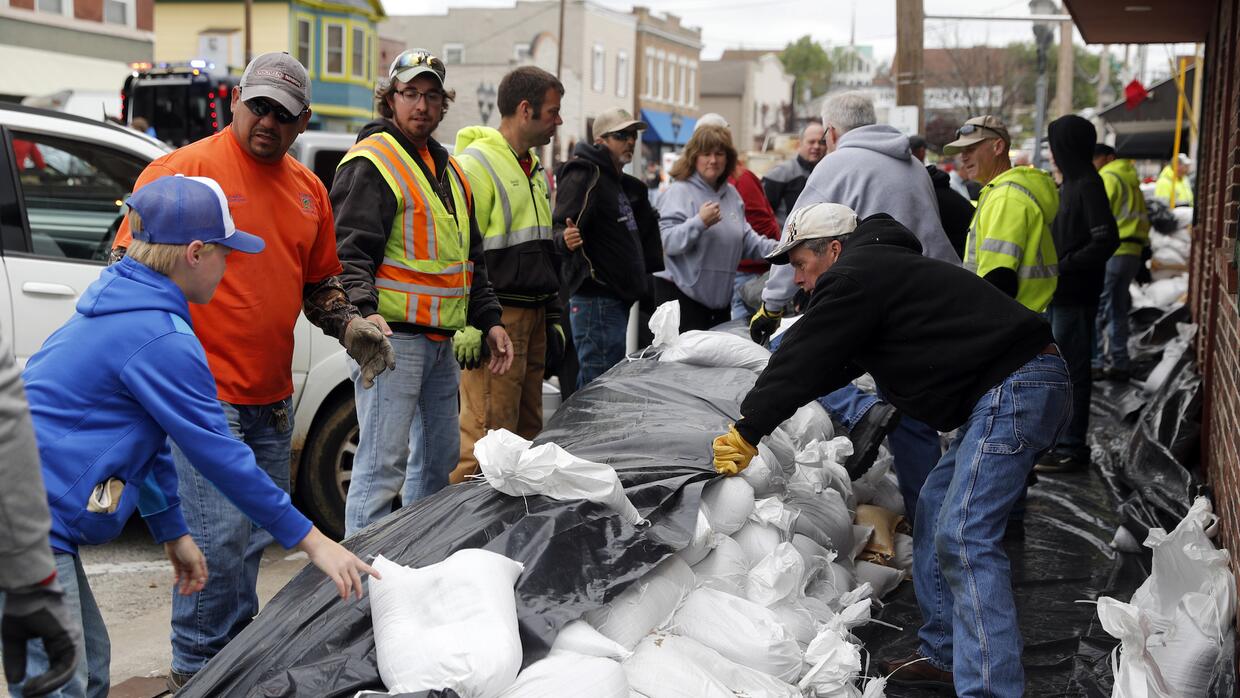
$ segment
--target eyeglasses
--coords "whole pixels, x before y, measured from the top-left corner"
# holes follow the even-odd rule
[[[992,127],[978,124],[966,124],[956,130],[957,137],[966,136],[971,135],[982,129],[990,131],[998,137],[1002,139],[1005,138],[1005,134]]]
[[[282,124],[291,124],[297,121],[305,111],[304,109],[300,114],[294,115],[282,107],[262,98],[248,99],[244,103],[253,114],[260,119],[264,118],[269,114],[274,112],[275,117],[278,122]]]
[[[428,106],[437,107],[443,104],[445,97],[443,92],[436,90],[432,90],[424,92],[411,87],[395,92],[411,104],[416,105],[420,99],[425,99]]]
[[[624,131],[620,132],[607,133],[605,137],[619,141],[636,141],[638,137],[636,131]]]
[[[395,59],[389,69],[389,77],[394,77],[398,73],[403,70],[424,65],[428,66],[442,77],[447,73],[443,62],[439,58],[424,50],[405,51]]]

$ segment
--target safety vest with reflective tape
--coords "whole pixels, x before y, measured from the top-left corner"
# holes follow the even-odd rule
[[[1150,225],[1147,209],[1136,172],[1130,161],[1124,160],[1115,160],[1100,168],[1110,206],[1118,226],[1120,243],[1115,255],[1139,255],[1148,240]]]
[[[1018,278],[1016,301],[1036,312],[1043,312],[1049,304],[1057,287],[1058,261],[1050,228],[1058,203],[1058,192],[1048,174],[1030,167],[1014,167],[1002,173],[988,184],[981,193],[965,245],[964,267],[983,277],[994,270],[1004,268],[1014,270]]]
[[[455,214],[449,212],[418,164],[389,133],[376,133],[356,143],[341,160],[341,165],[355,158],[365,158],[375,166],[395,195],[397,207],[384,251],[384,257],[375,274],[379,313],[390,322],[403,322],[455,331],[465,327],[474,265],[469,258],[469,191],[464,175],[455,161],[449,157],[448,177]]]

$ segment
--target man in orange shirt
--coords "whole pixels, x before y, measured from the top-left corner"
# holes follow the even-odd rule
[[[233,123],[224,131],[182,148],[151,163],[137,180],[135,190],[160,177],[176,174],[211,177],[221,184],[237,226],[265,239],[265,251],[230,263],[211,304],[192,306],[191,315],[216,383],[219,397],[234,435],[252,448],[259,466],[282,488],[288,491],[292,426],[291,419],[293,328],[301,311],[324,332],[339,339],[359,366],[363,383],[369,388],[377,374],[394,367],[392,347],[380,329],[350,305],[337,275],[341,273],[329,196],[316,175],[286,153],[310,119],[309,79],[304,68],[286,52],[259,55],[248,66],[232,96]],[[168,682],[174,692],[244,628],[258,611],[256,580],[262,551],[273,539],[250,522],[191,466],[176,444],[172,445],[182,509],[194,539],[205,555],[211,577],[203,591],[186,598],[173,593],[172,628],[172,669]],[[112,258],[119,259],[131,238],[127,225],[121,225]]]

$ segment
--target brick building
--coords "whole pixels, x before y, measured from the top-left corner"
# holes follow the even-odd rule
[[[1190,311],[1199,328],[1196,338],[1196,356],[1203,383],[1202,464],[1214,493],[1214,505],[1221,519],[1220,544],[1233,552],[1232,569],[1237,570],[1236,550],[1240,550],[1240,323],[1238,319],[1236,249],[1240,200],[1240,0],[1199,0],[1189,3],[1166,0],[1137,6],[1123,0],[1067,0],[1066,4],[1085,40],[1090,43],[1205,43],[1203,104],[1196,109],[1203,117],[1197,165],[1196,207],[1190,268]]]
[[[635,43],[635,83],[633,111],[650,126],[643,134],[643,140],[650,151],[646,157],[651,157],[659,150],[684,145],[693,130],[699,110],[700,80],[699,64],[702,45],[700,29],[683,26],[676,14],[656,15],[647,7],[637,6],[632,11],[637,20]]]

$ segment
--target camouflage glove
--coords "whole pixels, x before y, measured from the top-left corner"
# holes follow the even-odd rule
[[[363,388],[368,389],[374,386],[375,377],[385,370],[393,370],[395,366],[395,354],[390,342],[379,327],[372,322],[356,315],[347,324],[342,342],[348,354],[359,366]]]

